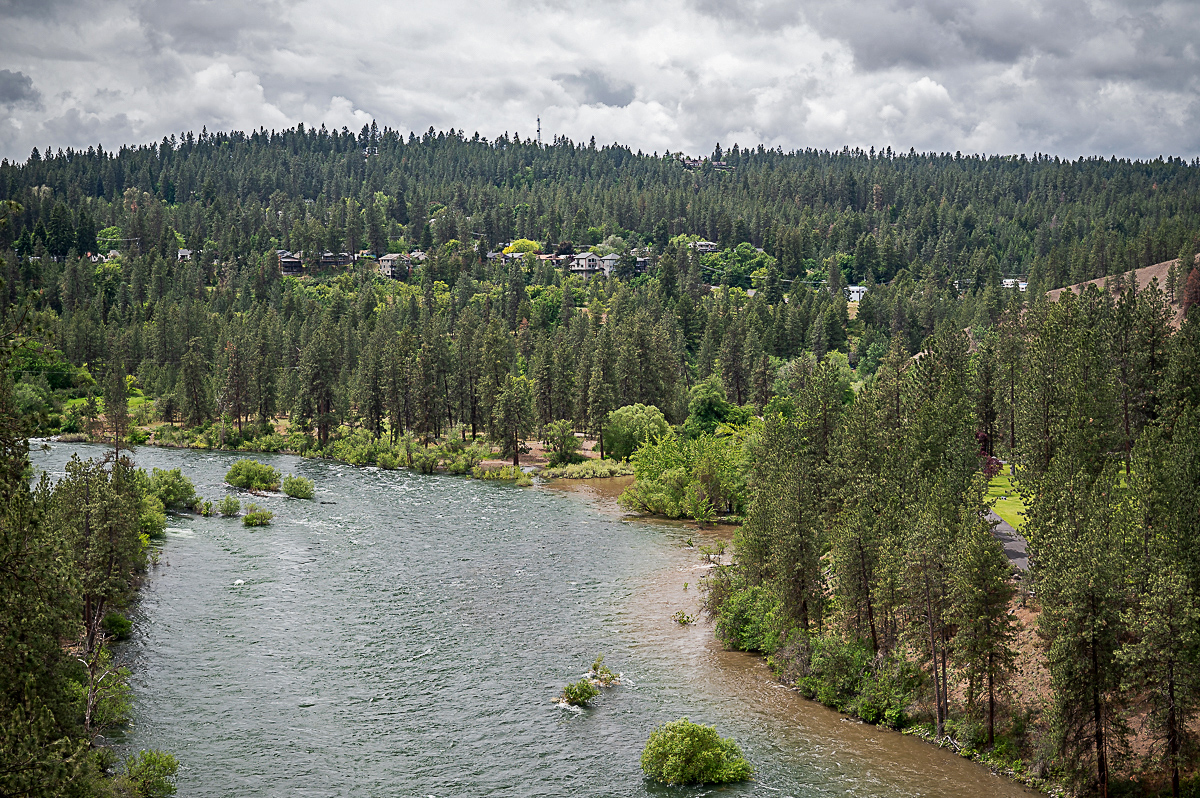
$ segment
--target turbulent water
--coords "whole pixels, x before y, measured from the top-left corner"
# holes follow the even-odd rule
[[[586,494],[352,467],[285,456],[259,456],[283,471],[313,478],[317,501],[241,495],[276,513],[273,525],[253,530],[230,518],[171,517],[158,565],[151,568],[134,615],[135,635],[120,654],[132,666],[136,705],[132,727],[117,743],[120,749],[163,748],[178,756],[180,796],[632,796],[692,794],[798,796],[1014,796],[1026,793],[979,767],[910,738],[853,723],[774,684],[754,657],[720,651],[703,622],[684,628],[669,619],[676,610],[696,611],[696,534],[682,526],[622,520]],[[637,760],[653,726],[686,715],[735,738],[758,769],[757,781],[716,790],[672,790],[645,782]],[[135,453],[140,467],[181,468],[205,498],[218,501],[228,490],[221,481],[235,455],[142,448]],[[598,654],[627,680],[579,712],[551,703],[564,684],[580,677]],[[98,457],[100,447],[34,444],[33,463],[58,478],[72,453]]]

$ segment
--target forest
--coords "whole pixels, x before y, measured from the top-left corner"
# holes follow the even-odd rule
[[[187,507],[174,476],[137,472],[122,447],[149,444],[297,453],[363,465],[471,474],[492,454],[515,462],[538,440],[564,474],[598,467],[578,452],[583,439],[636,474],[621,503],[636,512],[736,525],[733,551],[706,581],[705,605],[725,646],[764,654],[780,677],[814,699],[871,722],[918,731],[1024,779],[1105,794],[1138,782],[1180,793],[1193,787],[1200,692],[1200,429],[1200,269],[1200,163],[1011,156],[718,148],[703,161],[602,146],[430,131],[419,137],[369,125],[360,130],[182,134],[151,146],[34,153],[23,163],[0,162],[0,244],[5,302],[5,423],[3,664],[1,792],[42,795],[118,790],[151,795],[164,762],[128,762],[115,782],[96,776],[114,765],[94,750],[87,686],[105,669],[103,618],[92,605],[81,520],[58,511],[72,490],[93,490],[119,566],[105,575],[106,607],[125,606],[146,563],[158,513]],[[56,486],[28,481],[25,438],[47,435],[107,441],[114,453]],[[1005,472],[1022,504],[1031,570],[1015,573],[991,532],[988,481]],[[649,267],[586,280],[539,256],[590,251],[648,258]],[[378,256],[421,251],[399,280],[380,276]],[[1017,671],[1021,624],[1037,631],[1033,665]],[[1141,287],[1130,271],[1170,261],[1162,282]],[[1104,284],[1049,301],[1046,290],[1106,276]],[[279,251],[302,253],[303,275],[282,275]],[[1027,670],[1045,681],[1045,703],[1032,700]],[[348,265],[323,265],[321,253],[348,253]],[[54,561],[56,584],[32,579]],[[847,284],[868,289],[851,304]]]

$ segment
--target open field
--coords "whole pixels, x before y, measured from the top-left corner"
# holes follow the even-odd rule
[[[993,508],[996,514],[1018,531],[1022,528],[1024,521],[1025,504],[1017,493],[1011,482],[1012,478],[1008,473],[1003,473],[990,480],[987,498],[995,501]]]

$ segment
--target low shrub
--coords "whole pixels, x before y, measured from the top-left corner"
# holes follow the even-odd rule
[[[583,479],[598,478],[608,478],[620,476],[629,476],[634,474],[634,467],[629,464],[606,459],[586,459],[581,462],[557,467],[546,468],[540,472],[542,476],[549,478]]]
[[[604,659],[603,655],[599,655],[591,666],[588,676],[592,681],[597,682],[604,687],[608,687],[618,683],[620,678],[602,663]]]
[[[515,481],[525,474],[519,467],[511,465],[507,465],[494,469],[486,469],[481,466],[477,466],[472,469],[472,474],[473,478],[482,480],[505,481]]]
[[[118,612],[110,612],[102,619],[102,626],[109,636],[117,640],[124,640],[128,638],[132,630],[132,624],[128,619]]]
[[[313,481],[307,478],[294,476],[289,474],[282,479],[282,488],[284,493],[291,497],[301,499],[310,499],[314,498],[315,492],[315,487]]]
[[[228,517],[236,516],[240,511],[240,502],[235,496],[227,495],[219,503],[217,508],[222,515]]]
[[[435,473],[439,464],[439,453],[436,448],[430,449],[421,448],[415,451],[412,456],[413,468],[420,473],[425,474],[431,474]]]
[[[773,591],[762,585],[734,590],[724,597],[716,613],[715,635],[726,647],[737,650],[770,653],[779,647],[782,624],[779,615],[780,603]]]
[[[566,703],[573,706],[586,706],[591,699],[599,695],[600,691],[589,679],[585,678],[576,682],[568,684],[564,687],[561,699]]]
[[[381,469],[388,470],[396,470],[399,465],[398,461],[395,455],[390,452],[386,451],[377,455],[376,462]]]
[[[271,466],[248,458],[239,460],[230,468],[225,477],[225,481],[232,486],[248,490],[275,491],[280,487],[280,473]]]
[[[740,749],[732,739],[719,737],[714,726],[696,724],[685,718],[659,726],[651,733],[641,757],[641,766],[646,776],[669,785],[698,784],[714,784],[743,781],[751,777],[754,769],[744,758]]]
[[[176,794],[176,786],[174,782],[178,768],[177,760],[171,753],[153,750],[144,750],[126,759],[123,770],[115,779],[117,794],[135,796],[142,798],[167,798]]]
[[[252,503],[247,506],[247,511],[243,518],[243,524],[248,527],[254,527],[265,526],[269,524],[273,518],[273,512],[261,509],[255,504]]]

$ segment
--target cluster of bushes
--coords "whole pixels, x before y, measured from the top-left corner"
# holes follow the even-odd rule
[[[472,469],[471,476],[476,479],[491,481],[514,481],[518,486],[527,487],[533,484],[532,477],[519,467],[511,465],[506,465],[495,469],[486,469],[478,465]]]
[[[586,706],[590,700],[600,694],[601,689],[620,685],[620,677],[603,663],[604,658],[601,654],[593,662],[587,674],[577,682],[567,684],[559,698],[559,702],[572,706]]]
[[[728,429],[728,434],[701,433],[692,439],[671,431],[644,444],[631,456],[636,480],[620,497],[621,506],[632,511],[649,513],[674,518],[691,518],[704,524],[722,515],[743,512],[746,499],[746,450],[742,432]]]
[[[161,425],[154,429],[154,442],[158,445],[203,449],[218,449],[251,452],[275,453],[285,451],[300,454],[307,453],[315,444],[315,439],[302,430],[292,429],[286,434],[280,434],[270,425],[263,426],[249,425],[238,431],[236,427],[228,424],[207,422],[202,425],[190,428]]]
[[[273,518],[273,512],[259,508],[256,504],[251,503],[247,505],[246,512],[243,516],[243,524],[247,527],[254,527],[265,526],[269,524]]]
[[[545,468],[539,472],[540,476],[551,478],[579,479],[606,478],[634,475],[634,467],[626,462],[619,462],[607,459],[587,459],[580,462],[563,466]]]
[[[733,567],[724,567],[711,577],[706,584],[705,608],[715,619],[715,635],[729,649],[768,654],[768,662],[785,683],[793,684],[807,697],[839,711],[871,723],[899,729],[908,723],[908,709],[919,696],[924,686],[924,675],[918,666],[898,654],[876,655],[861,641],[844,639],[835,633],[821,635],[802,632],[788,622],[777,594],[764,585],[737,585]]]

